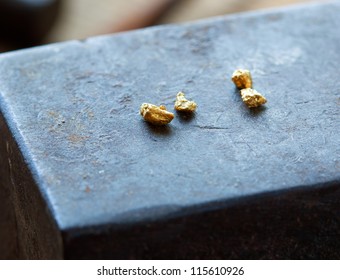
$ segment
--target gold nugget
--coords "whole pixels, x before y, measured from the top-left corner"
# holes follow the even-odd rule
[[[241,90],[241,96],[244,103],[250,108],[261,106],[267,102],[266,98],[260,94],[260,93],[255,90],[250,88],[246,88]]]
[[[185,98],[185,94],[183,92],[179,92],[177,95],[175,104],[174,109],[181,112],[192,113],[196,110],[197,106],[197,105],[194,101],[190,101]]]
[[[239,69],[235,71],[232,76],[232,80],[237,87],[237,88],[241,89],[248,88],[252,88],[252,80],[251,75],[249,70]]]
[[[159,107],[155,105],[147,103],[143,103],[140,108],[140,113],[146,121],[155,125],[165,125],[169,123],[173,120],[174,116],[174,114],[170,112],[166,111],[166,107],[163,105],[159,106]]]

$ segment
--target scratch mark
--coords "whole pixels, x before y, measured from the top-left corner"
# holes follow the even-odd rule
[[[221,112],[216,120],[214,124],[216,127],[216,125],[224,113],[225,112]]]
[[[251,152],[254,152],[252,153],[256,156],[258,156],[258,154],[256,152],[249,144],[244,138],[244,137],[241,136],[241,138],[248,147],[249,148]]]
[[[200,129],[213,130],[228,130],[231,128],[227,127],[222,127],[214,126],[204,125],[206,126],[198,125],[192,125],[195,127]]]
[[[313,99],[311,100],[296,102],[294,103],[298,105],[303,104],[305,104],[316,101]]]

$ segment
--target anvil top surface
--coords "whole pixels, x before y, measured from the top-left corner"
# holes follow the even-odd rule
[[[214,201],[223,201],[255,194],[297,187],[307,187],[339,180],[339,120],[340,2],[326,4],[316,4],[286,9],[221,17],[192,24],[158,27],[133,32],[51,45],[0,55],[0,78],[1,109],[58,224],[62,229],[110,222],[120,224],[180,213],[187,208],[214,207]],[[193,118],[187,119],[177,116],[167,128],[157,129],[145,123],[139,114],[139,108],[142,102],[165,104],[172,112],[175,97],[178,91],[184,91],[188,98],[198,102],[198,110]],[[250,110],[244,105],[230,78],[236,68],[247,68],[253,73],[254,88],[266,96],[268,102],[262,109]]]

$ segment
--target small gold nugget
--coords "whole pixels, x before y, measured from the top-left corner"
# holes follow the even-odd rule
[[[159,106],[159,107],[155,105],[147,103],[143,103],[140,108],[140,113],[146,121],[155,125],[165,125],[169,123],[173,120],[174,116],[174,114],[170,112],[166,111],[166,107],[163,105]]]
[[[259,93],[255,90],[250,88],[246,88],[241,90],[241,96],[244,103],[250,108],[261,106],[267,102],[266,98]]]
[[[237,87],[237,88],[241,89],[248,88],[252,88],[252,80],[251,76],[250,71],[242,69],[239,69],[235,71],[232,76],[232,80]]]
[[[185,98],[185,94],[183,92],[179,92],[177,95],[175,104],[174,109],[181,112],[192,113],[196,110],[197,106],[197,105],[194,101],[190,101]]]

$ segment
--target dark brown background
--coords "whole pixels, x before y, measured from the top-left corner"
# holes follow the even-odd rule
[[[119,23],[130,14],[142,9],[147,5],[151,4],[160,0],[102,0],[98,1],[88,0],[66,0],[64,4],[63,12],[47,40],[49,42],[61,41],[78,38],[82,38],[95,35],[99,33],[104,33],[108,27]],[[275,7],[297,3],[308,2],[312,0],[278,0],[274,1],[270,0],[182,0],[162,18],[161,23],[168,23],[189,21],[212,16],[271,7]]]

